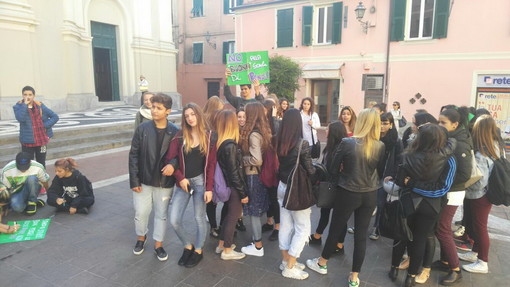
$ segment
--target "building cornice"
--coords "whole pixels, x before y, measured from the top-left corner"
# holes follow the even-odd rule
[[[35,30],[35,26],[39,25],[32,10],[30,5],[16,1],[10,0],[0,0],[0,28],[4,29],[25,31],[34,32]]]

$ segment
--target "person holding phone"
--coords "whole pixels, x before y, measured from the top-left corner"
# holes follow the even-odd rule
[[[207,235],[206,210],[206,204],[211,202],[214,179],[214,171],[216,164],[216,145],[217,137],[214,132],[207,130],[206,119],[200,107],[194,103],[189,103],[183,107],[182,118],[182,129],[171,142],[166,158],[168,164],[172,159],[177,158],[179,163],[173,174],[176,178],[177,184],[170,208],[170,223],[184,246],[183,253],[177,265],[188,267],[194,267],[203,259],[202,249]],[[194,214],[197,230],[193,241],[184,229],[183,224],[184,212],[191,198],[193,201]],[[165,167],[162,174],[166,174],[167,168]]]

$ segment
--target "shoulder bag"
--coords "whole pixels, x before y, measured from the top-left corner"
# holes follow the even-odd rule
[[[317,203],[314,196],[312,193],[312,187],[311,182],[306,170],[302,166],[300,163],[300,154],[302,149],[302,145],[304,140],[302,140],[299,144],[297,160],[295,166],[291,172],[288,179],[287,184],[286,191],[284,197],[282,206],[288,210],[294,211],[303,210],[312,206]]]

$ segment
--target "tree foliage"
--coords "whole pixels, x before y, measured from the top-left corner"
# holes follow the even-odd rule
[[[302,74],[302,70],[298,63],[292,60],[291,58],[279,55],[275,55],[270,58],[269,62],[270,72],[270,76],[271,82],[266,84],[265,84],[267,88],[269,93],[274,93],[280,98],[284,97],[290,101],[294,101],[294,95],[295,91],[299,90],[299,85],[298,80]]]

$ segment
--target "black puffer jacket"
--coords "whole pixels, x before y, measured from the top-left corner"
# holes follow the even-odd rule
[[[395,128],[391,128],[385,136],[379,140],[384,143],[385,147],[385,153],[384,160],[380,161],[378,167],[378,172],[381,177],[384,178],[388,176],[395,177],[397,172],[397,168],[401,162],[401,155],[403,151],[402,141],[399,139],[397,130]]]
[[[288,184],[289,175],[296,164],[298,153],[299,146],[297,144],[284,156],[278,155],[279,164],[278,179],[284,183]],[[312,164],[310,149],[308,141],[303,140],[301,149],[300,158],[300,163],[304,168],[307,172],[309,176],[315,175],[315,168]]]
[[[222,142],[217,151],[217,161],[220,167],[223,172],[227,186],[231,188],[232,191],[237,191],[241,199],[246,198],[246,186],[244,178],[242,155],[236,143],[232,140],[226,140]]]
[[[142,186],[140,184],[151,185],[152,178],[153,174],[158,172],[161,173],[161,170],[165,165],[164,159],[171,140],[175,135],[179,129],[172,123],[168,122],[161,149],[157,152],[156,147],[157,134],[156,129],[153,121],[141,123],[136,130],[132,140],[131,149],[129,155],[129,169],[130,187],[132,188]],[[175,178],[172,176],[165,176],[161,175],[160,187],[165,188],[170,188],[174,186],[175,182]],[[154,163],[158,163],[157,167]]]
[[[335,150],[332,161],[328,163],[327,169],[333,179],[338,179],[337,185],[345,189],[354,192],[368,192],[378,190],[382,185],[380,179],[381,175],[378,174],[377,168],[380,161],[384,160],[385,150],[384,144],[378,140],[374,146],[374,155],[371,159],[367,159],[363,153],[363,149],[364,145],[360,139],[354,138],[344,138]],[[340,166],[343,166],[341,173]]]
[[[457,165],[457,169],[455,177],[451,191],[463,191],[466,189],[464,185],[466,181],[470,180],[472,169],[472,158],[473,154],[471,152],[473,149],[473,145],[472,138],[468,130],[463,127],[459,127],[454,131],[449,133],[449,137],[456,139],[457,143],[456,147],[454,150],[454,154]]]

